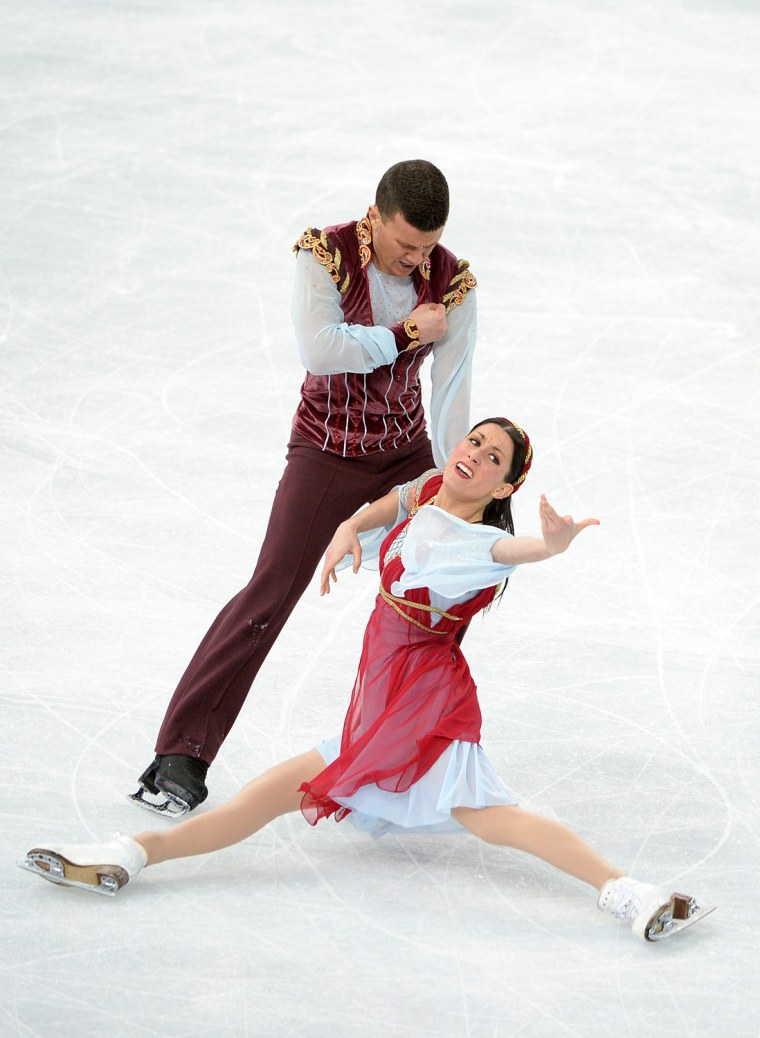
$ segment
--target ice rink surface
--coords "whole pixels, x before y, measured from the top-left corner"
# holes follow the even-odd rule
[[[537,1036],[757,1036],[760,1032],[758,892],[758,635],[760,7],[754,0],[494,0],[468,5],[451,2],[109,3],[4,0],[1,38],[0,286],[2,478],[2,803],[0,1036],[209,1038],[503,1038]],[[290,325],[291,245],[304,228],[361,217],[388,165],[411,156],[431,158],[449,177],[453,209],[444,240],[477,274],[480,325],[472,415],[506,414],[523,424],[535,442],[536,464],[515,506],[518,531],[535,532],[538,495],[545,491],[560,510],[602,519],[563,558],[516,573],[500,607],[472,625],[465,644],[486,715],[483,741],[496,768],[527,805],[567,822],[626,871],[696,893],[719,911],[678,939],[647,946],[597,910],[589,889],[535,861],[462,837],[367,840],[344,823],[311,829],[296,815],[220,855],[158,866],[111,900],[44,884],[13,866],[39,840],[88,840],[159,825],[124,799],[151,756],[163,709],[196,644],[221,605],[249,579],[280,471],[302,374]],[[210,805],[219,804],[258,771],[336,731],[344,713],[377,575],[362,571],[322,601],[313,583],[262,670],[251,698],[210,773]]]

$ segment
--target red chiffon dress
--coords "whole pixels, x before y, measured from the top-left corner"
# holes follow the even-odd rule
[[[475,684],[455,636],[462,626],[494,600],[498,585],[516,568],[495,563],[490,555],[493,543],[507,534],[497,528],[467,523],[435,507],[434,498],[443,478],[435,471],[400,489],[400,520],[386,536],[379,551],[381,586],[365,633],[358,671],[340,739],[326,740],[318,748],[328,766],[303,787],[302,812],[311,824],[333,814],[338,821],[347,815],[356,826],[377,836],[390,831],[422,832],[462,830],[451,816],[452,807],[517,803],[514,795],[499,782],[480,744],[481,716]],[[410,513],[405,510],[412,489],[416,490],[416,502]]]

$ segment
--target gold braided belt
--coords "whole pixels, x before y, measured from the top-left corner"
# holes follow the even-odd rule
[[[428,605],[410,602],[403,598],[396,597],[386,590],[381,584],[379,591],[382,598],[401,616],[408,622],[429,633],[444,635],[452,632],[438,630],[432,626],[428,626],[409,616],[405,610],[401,608],[402,604],[408,608],[436,614],[446,619],[460,623],[464,622],[463,618]]]

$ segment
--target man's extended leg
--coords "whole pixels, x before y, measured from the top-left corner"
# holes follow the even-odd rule
[[[159,755],[186,754],[211,763],[236,719],[261,665],[311,578],[338,523],[366,501],[365,487],[345,487],[342,477],[342,459],[317,450],[298,446],[289,450],[287,465],[276,493],[265,537],[251,581],[222,609],[193,656],[169,704],[155,747]]]
[[[162,792],[193,809],[206,798],[205,772],[236,719],[256,674],[288,617],[309,582],[337,525],[364,503],[417,476],[433,463],[428,441],[423,439],[391,453],[346,460],[320,451],[305,443],[290,444],[288,463],[276,495],[265,540],[252,580],[220,613],[194,655],[168,707],[156,745],[157,758],[141,777],[141,784],[151,793]],[[134,798],[145,806],[152,806],[138,793]]]

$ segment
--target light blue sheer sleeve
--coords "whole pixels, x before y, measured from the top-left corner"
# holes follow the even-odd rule
[[[393,528],[407,518],[425,482],[439,470],[430,469],[414,480],[394,488],[399,493],[399,505],[395,519],[389,526],[379,527],[359,534],[359,539],[362,549],[362,568],[377,570],[379,566],[379,558],[380,548],[384,539]],[[335,567],[338,571],[342,570],[353,563],[353,557],[348,555]]]
[[[504,566],[494,561],[491,552],[493,545],[508,534],[495,527],[470,524],[434,506],[424,506],[414,517],[409,525],[401,553],[404,570],[402,577],[391,588],[392,593],[401,596],[407,589],[424,587],[450,601],[458,600],[482,589],[499,584],[517,569],[515,565]]]
[[[477,327],[476,293],[472,289],[460,305],[454,308],[447,316],[448,329],[444,337],[434,345],[432,352],[430,418],[430,434],[436,465],[443,467],[452,448],[464,438],[470,428],[470,406],[472,359],[476,341]]]
[[[317,376],[350,372],[367,373],[380,366],[393,363],[398,353],[393,333],[388,328],[379,326],[368,327],[346,323],[341,304],[340,293],[325,270],[308,250],[301,250],[297,257],[291,313],[301,360],[306,369]]]

